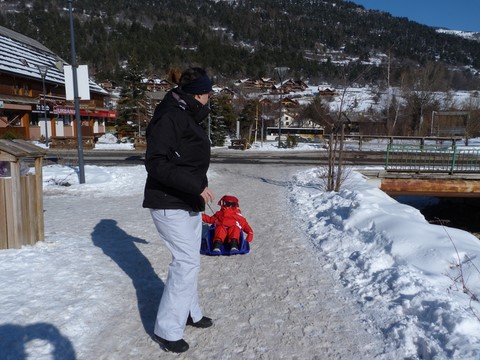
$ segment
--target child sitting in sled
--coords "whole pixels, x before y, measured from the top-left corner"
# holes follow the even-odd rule
[[[239,242],[242,231],[247,234],[246,241],[251,242],[253,239],[253,231],[246,219],[240,212],[238,199],[234,196],[224,195],[217,204],[221,206],[221,209],[211,216],[202,213],[202,221],[209,224],[215,224],[215,228],[212,243],[212,251],[219,253],[221,250],[223,244],[230,245],[230,251],[239,251]]]

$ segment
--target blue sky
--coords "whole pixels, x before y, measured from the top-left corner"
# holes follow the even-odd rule
[[[406,17],[413,21],[430,26],[441,27],[453,30],[475,31],[480,32],[480,0],[350,0],[353,2],[363,6],[367,9],[382,10],[399,17]]]

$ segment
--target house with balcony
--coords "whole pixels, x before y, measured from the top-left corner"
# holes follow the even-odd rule
[[[67,100],[63,67],[68,64],[46,47],[38,42],[21,34],[0,26],[0,137],[13,137],[22,139],[43,141],[63,137],[77,137],[75,105],[73,101]],[[105,120],[116,118],[116,112],[106,106],[110,94],[92,80],[88,80],[89,100],[80,100],[80,115],[82,136],[92,138],[105,132]]]

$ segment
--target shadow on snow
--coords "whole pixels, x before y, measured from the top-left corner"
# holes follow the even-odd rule
[[[37,323],[25,326],[10,324],[5,324],[0,326],[0,359],[22,360],[36,357],[32,350],[27,351],[26,346],[27,343],[38,340],[42,342],[42,345],[48,346],[52,348],[51,352],[51,358],[55,360],[74,360],[76,357],[75,351],[72,344],[68,338],[64,337],[56,327],[47,323]]]
[[[131,279],[136,290],[138,307],[141,319],[145,330],[149,335],[153,335],[154,328],[157,310],[163,290],[164,284],[155,272],[150,262],[141,251],[137,248],[136,243],[146,244],[148,242],[143,239],[137,238],[130,235],[120,228],[115,220],[109,219],[102,219],[95,227],[91,235],[92,239],[94,245],[102,249],[104,253],[112,259]]]

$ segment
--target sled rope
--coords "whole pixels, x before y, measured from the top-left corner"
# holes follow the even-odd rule
[[[214,214],[215,213],[211,207],[209,203],[207,203],[208,208],[211,210],[212,214]]]

